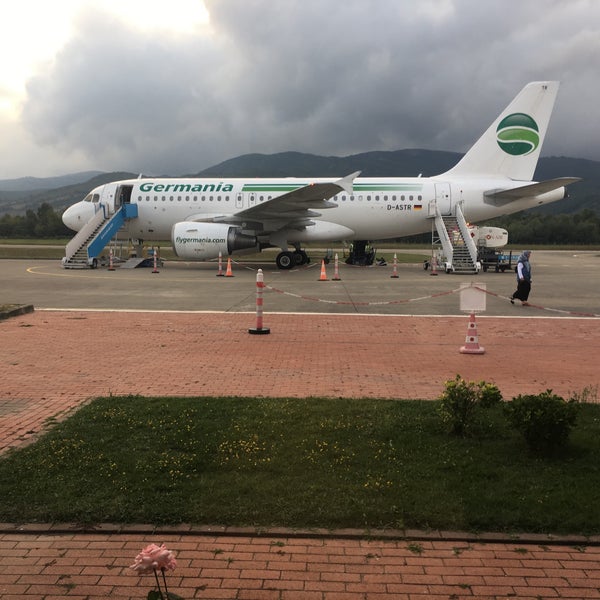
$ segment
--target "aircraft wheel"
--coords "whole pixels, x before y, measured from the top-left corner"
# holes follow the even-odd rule
[[[283,269],[292,269],[296,264],[295,260],[294,253],[288,251],[284,251],[279,253],[276,258],[276,263],[278,268]]]
[[[293,253],[293,257],[296,265],[303,265],[307,264],[311,261],[310,260],[306,252],[302,250],[298,250]]]

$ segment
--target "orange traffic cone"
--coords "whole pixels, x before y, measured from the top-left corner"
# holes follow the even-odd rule
[[[232,268],[231,258],[228,258],[227,267],[225,275],[225,277],[233,277]]]
[[[481,346],[479,345],[478,338],[476,323],[474,313],[471,313],[465,342],[465,345],[460,348],[460,353],[473,354],[483,354],[486,350]]]
[[[322,260],[321,267],[321,271],[319,281],[326,281],[328,280],[325,267],[325,262],[326,261]]]

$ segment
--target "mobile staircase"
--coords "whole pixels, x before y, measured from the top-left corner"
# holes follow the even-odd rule
[[[126,220],[137,217],[137,204],[124,203],[114,214],[110,214],[104,204],[66,246],[65,255],[62,260],[62,268],[96,268],[98,264],[97,258],[105,247],[123,226]]]
[[[471,236],[459,203],[456,203],[450,214],[442,215],[435,206],[433,213],[436,235],[434,234],[432,240],[433,244],[441,244],[445,259],[444,268],[447,273],[475,274],[480,271],[481,265],[478,259],[478,252],[476,244]]]

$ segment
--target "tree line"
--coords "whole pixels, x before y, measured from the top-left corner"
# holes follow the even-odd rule
[[[546,214],[531,212],[520,213],[495,218],[484,225],[501,227],[509,231],[509,243],[517,245],[600,245],[600,214],[590,209],[585,209],[577,213],[569,214]],[[48,203],[44,203],[35,211],[30,209],[23,215],[6,214],[0,217],[0,237],[9,238],[58,238],[73,237],[73,232],[64,225],[61,219],[62,212],[57,212]],[[430,243],[431,239],[430,233],[405,239],[411,242]]]
[[[528,244],[551,245],[595,245],[600,244],[600,214],[591,209],[584,209],[577,213],[567,214],[519,213],[496,218],[489,225],[501,227],[507,230],[509,234],[509,243],[520,245]]]
[[[5,214],[0,217],[0,237],[9,238],[57,238],[72,237],[75,233],[63,224],[61,217],[62,212],[55,211],[49,203],[42,203],[36,211],[28,209],[24,215],[19,215]]]

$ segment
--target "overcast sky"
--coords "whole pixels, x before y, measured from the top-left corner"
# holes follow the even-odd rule
[[[20,0],[3,9],[0,37],[0,177],[49,176],[91,169],[178,175],[194,172],[244,153],[272,153],[289,150],[339,156],[368,151],[413,148],[465,151],[527,82],[535,80],[561,80],[561,87],[542,154],[600,159],[600,0],[262,0]]]

